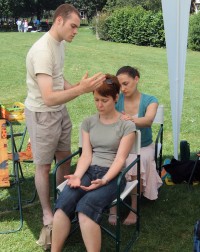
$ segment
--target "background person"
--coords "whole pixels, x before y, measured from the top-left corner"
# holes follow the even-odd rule
[[[22,22],[20,18],[19,18],[16,23],[18,28],[18,32],[22,32]]]
[[[24,21],[24,32],[27,32],[28,30],[28,22],[26,18]]]
[[[120,86],[116,76],[106,74],[106,79],[100,87],[94,91],[94,97],[95,103],[98,113],[86,119],[82,124],[82,154],[78,161],[75,173],[72,175],[65,176],[68,180],[67,184],[59,196],[55,207],[56,211],[54,216],[52,238],[52,252],[57,252],[61,251],[64,243],[70,231],[71,221],[77,212],[82,236],[87,251],[94,252],[100,252],[101,248],[101,230],[99,224],[102,218],[102,211],[117,197],[117,176],[124,166],[127,157],[132,147],[135,135],[134,131],[136,130],[135,124],[129,121],[121,120],[121,114],[115,108],[115,104],[120,90]],[[126,179],[123,180],[121,190],[125,189]]]
[[[133,122],[136,126],[141,132],[141,191],[143,194],[143,196],[151,200],[157,199],[158,195],[158,188],[162,185],[162,181],[158,174],[156,169],[155,158],[155,145],[152,138],[152,131],[151,127],[157,111],[158,105],[158,100],[153,96],[142,93],[138,90],[138,84],[140,77],[139,71],[135,68],[130,66],[124,66],[119,69],[116,74],[118,78],[121,88],[121,93],[118,101],[116,105],[116,109],[122,113],[122,118],[129,121]],[[134,224],[136,221],[136,215],[131,211],[123,223],[126,225]],[[112,208],[110,213],[109,220],[110,224],[116,225],[116,209]],[[127,179],[132,180],[136,179],[136,169],[134,166],[128,173]],[[132,205],[134,209],[136,206],[136,196],[133,191],[131,195]],[[132,162],[134,154],[130,154],[126,162],[128,166]]]
[[[100,72],[89,78],[86,73],[83,78],[77,85],[71,86],[69,82],[64,78],[63,74],[65,50],[65,41],[71,42],[77,33],[80,22],[80,16],[78,11],[72,6],[68,4],[62,4],[56,10],[53,19],[53,24],[49,32],[45,34],[32,46],[27,55],[26,61],[27,75],[27,83],[28,93],[25,102],[25,114],[27,127],[30,137],[33,154],[33,159],[36,166],[35,178],[35,182],[42,208],[43,214],[43,226],[38,244],[41,245],[44,237],[48,236],[52,227],[53,214],[50,203],[49,186],[49,173],[51,168],[51,164],[55,155],[57,162],[70,154],[71,142],[71,122],[65,104],[78,96],[92,91],[101,85],[106,76]],[[63,166],[58,175],[58,185],[63,181],[64,174],[69,174],[69,163],[68,166]]]

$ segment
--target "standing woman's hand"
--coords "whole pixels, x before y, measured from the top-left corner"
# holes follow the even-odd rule
[[[123,110],[121,114],[121,119],[126,121],[131,120],[129,121],[133,121],[133,116],[130,115],[125,113]]]

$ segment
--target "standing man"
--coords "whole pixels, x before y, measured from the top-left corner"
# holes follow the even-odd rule
[[[42,208],[43,214],[43,222],[44,226],[41,232],[40,238],[37,243],[44,247],[43,241],[49,241],[52,225],[53,215],[50,203],[49,186],[49,173],[51,168],[51,164],[55,155],[57,162],[70,154],[71,136],[71,122],[65,104],[66,103],[81,95],[92,91],[99,87],[105,79],[105,75],[98,73],[89,78],[87,73],[78,84],[71,86],[69,82],[64,79],[63,73],[65,49],[65,41],[71,42],[77,33],[80,23],[80,14],[72,5],[66,4],[62,4],[55,11],[53,19],[53,24],[50,30],[45,34],[32,46],[27,55],[26,61],[27,73],[27,81],[28,93],[25,103],[25,107],[26,122],[31,141],[34,162],[36,166],[35,178],[35,182]],[[57,183],[62,183],[64,175],[69,174],[69,165],[61,168],[59,171]]]

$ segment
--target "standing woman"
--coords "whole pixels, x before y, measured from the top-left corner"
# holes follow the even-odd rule
[[[140,77],[140,73],[136,68],[129,66],[123,66],[117,71],[117,75],[120,85],[121,89],[121,93],[119,97],[118,101],[116,105],[116,109],[120,112],[122,112],[122,119],[132,121],[141,132],[141,191],[144,197],[148,198],[150,200],[156,200],[158,197],[158,188],[162,185],[162,181],[158,174],[156,169],[155,158],[155,145],[152,139],[152,131],[151,127],[157,111],[158,105],[158,100],[153,96],[142,93],[138,90],[138,84]],[[134,213],[130,212],[128,216],[123,223],[126,225],[130,225],[136,223],[136,216]],[[113,207],[110,214],[109,219],[110,224],[115,225],[116,223],[116,211]],[[127,180],[132,180],[136,179],[136,168],[134,167],[128,172]],[[135,208],[136,206],[136,197],[133,191],[131,195],[132,203],[132,207]],[[133,155],[135,154],[130,154],[126,162],[127,166],[133,159]]]

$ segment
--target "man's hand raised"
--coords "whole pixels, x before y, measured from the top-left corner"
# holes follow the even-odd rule
[[[93,91],[102,85],[104,80],[106,79],[104,74],[100,72],[96,74],[91,77],[88,77],[88,72],[86,72],[86,73],[82,78],[80,82],[79,86],[81,89],[82,93],[88,93]]]

